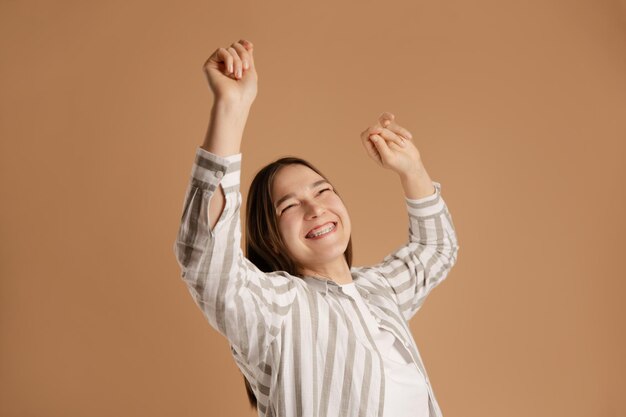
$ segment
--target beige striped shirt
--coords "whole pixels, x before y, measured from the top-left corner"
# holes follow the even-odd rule
[[[302,417],[383,417],[385,385],[383,359],[354,300],[335,282],[310,276],[296,277],[284,271],[262,272],[244,256],[241,246],[240,206],[243,200],[240,191],[241,153],[223,158],[198,147],[184,201],[180,225],[173,249],[182,272],[182,277],[195,301],[212,327],[227,338],[236,364],[249,382],[256,396],[259,416]],[[445,279],[457,258],[458,244],[451,216],[441,195],[441,184],[434,181],[435,194],[419,199],[405,199],[409,223],[408,242],[387,256],[379,264],[351,268],[353,281],[379,325],[401,340],[425,378],[428,386],[430,416],[441,417],[441,412],[407,321],[421,308],[429,292]],[[226,196],[225,208],[212,231],[208,222],[209,200],[220,184]]]

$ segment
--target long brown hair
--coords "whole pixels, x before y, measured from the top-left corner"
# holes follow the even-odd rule
[[[306,160],[292,156],[281,158],[263,167],[256,175],[253,180],[247,197],[246,214],[246,225],[245,256],[257,267],[264,272],[285,271],[294,276],[298,276],[299,272],[295,263],[287,254],[288,253],[279,232],[274,208],[271,196],[271,192],[274,180],[281,167],[292,164],[300,164],[309,168],[330,182],[319,170]],[[244,380],[249,401],[253,409],[257,409],[257,400],[248,381],[244,375]],[[344,254],[348,267],[352,267],[352,242],[350,237]],[[337,189],[333,186],[335,193],[339,196]]]

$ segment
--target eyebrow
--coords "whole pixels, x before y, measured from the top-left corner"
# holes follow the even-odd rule
[[[289,193],[284,196],[277,201],[275,205],[275,208],[277,208],[286,200],[290,198],[295,197],[295,193]],[[311,189],[321,184],[326,183],[330,184],[327,180],[323,179],[315,182],[309,185],[308,189]]]

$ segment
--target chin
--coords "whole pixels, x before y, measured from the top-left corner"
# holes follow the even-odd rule
[[[347,248],[347,241],[345,245],[337,246],[333,246],[332,248],[320,249],[315,252],[318,256],[318,261],[332,261],[338,257],[343,257],[345,252]]]

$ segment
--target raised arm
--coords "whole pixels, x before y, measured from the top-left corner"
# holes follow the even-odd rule
[[[433,182],[435,189],[435,194],[418,199],[405,198],[409,221],[409,235],[407,243],[384,258],[382,262],[371,267],[387,281],[396,295],[398,305],[402,314],[407,321],[411,319],[422,306],[428,294],[447,277],[456,260],[459,246],[451,216],[441,194],[441,183]]]
[[[212,113],[208,133],[203,146],[197,148],[184,201],[179,229],[174,246],[174,251],[181,270],[181,274],[194,300],[212,327],[229,340],[232,350],[242,367],[244,373],[249,372],[247,366],[258,365],[272,340],[277,334],[295,296],[294,284],[288,277],[275,273],[267,274],[261,271],[244,256],[241,247],[240,209],[242,201],[240,190],[240,176],[242,155],[239,151],[241,136],[248,112],[245,101],[221,101],[216,93],[216,104]],[[255,380],[252,375],[247,375],[249,381]]]
[[[409,220],[409,236],[408,243],[386,256],[381,263],[368,267],[376,272],[389,284],[397,299],[398,306],[405,320],[411,319],[421,307],[427,295],[440,283],[445,279],[456,261],[459,246],[451,216],[441,194],[441,184],[431,180],[423,165],[418,151],[410,140],[410,132],[392,122],[394,116],[389,113],[383,113],[380,124],[363,132],[364,140],[372,140],[368,149],[369,154],[382,165],[391,169],[398,173],[403,187]]]
[[[214,95],[214,104],[211,111],[211,117],[202,149],[221,157],[226,157],[240,153],[241,140],[251,105],[256,97],[258,78],[253,56],[253,46],[250,42],[242,40],[226,48],[218,48],[204,64],[203,69],[210,87]],[[225,205],[225,195],[221,187],[211,200],[209,212],[210,228],[214,227]]]

